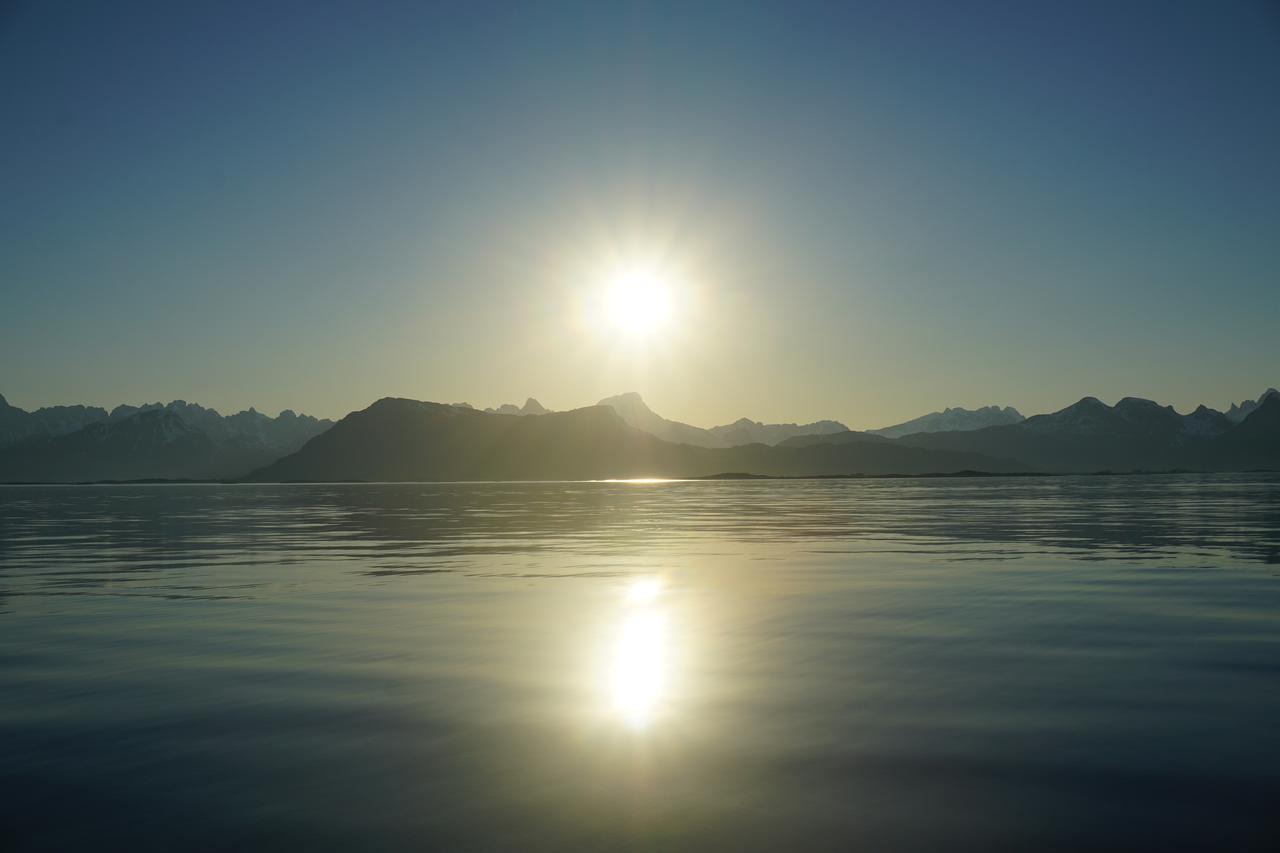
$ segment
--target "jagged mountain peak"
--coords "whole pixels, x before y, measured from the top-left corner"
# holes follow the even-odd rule
[[[973,410],[962,407],[949,407],[891,426],[867,431],[871,434],[889,438],[898,438],[912,434],[959,431],[970,431],[987,427],[1019,423],[1025,419],[1014,407],[1001,407],[997,405],[986,405]]]
[[[224,417],[214,409],[177,398],[166,404],[120,405],[111,410],[82,406],[50,406],[29,413],[15,407],[0,408],[0,479],[66,480],[70,479],[231,476],[293,451],[330,426],[331,422],[286,410],[274,419],[252,408]]]
[[[485,413],[496,414],[526,416],[547,414],[552,411],[544,407],[536,398],[529,396],[521,407],[511,403],[505,403],[498,406],[484,409]],[[454,404],[469,409],[475,408],[467,404]]]
[[[652,412],[638,392],[633,391],[629,391],[602,399],[597,404],[616,408],[622,406]]]
[[[630,391],[601,399],[596,405],[611,409],[620,417],[631,426],[661,438],[672,441],[706,446],[714,440],[708,436],[707,431],[697,427],[666,419],[653,412],[646,404],[638,392]]]
[[[630,391],[600,400],[599,405],[611,408],[630,425],[665,440],[704,447],[721,448],[753,444],[776,445],[787,439],[798,435],[825,434],[848,431],[847,426],[836,421],[820,421],[808,424],[770,424],[743,417],[729,424],[715,426],[707,429],[663,418],[651,410],[638,392]]]
[[[472,413],[468,423],[428,415],[429,403],[421,409],[397,408],[386,418],[367,417],[369,410],[349,415],[297,452],[249,475],[249,480],[488,480],[589,479],[660,476],[695,477],[742,470],[777,475],[958,471],[976,469],[1002,471],[1016,470],[1015,461],[984,455],[923,452],[884,441],[810,447],[770,447],[759,444],[729,448],[712,448],[662,440],[627,424],[612,405],[592,406],[530,418],[505,417]]]
[[[1240,423],[1235,426],[1234,431],[1250,437],[1268,437],[1274,440],[1280,437],[1280,393],[1273,392],[1262,396],[1259,403],[1255,407]]]
[[[1191,435],[1216,435],[1227,431],[1232,427],[1232,423],[1223,413],[1201,404],[1190,414],[1182,417],[1182,431]]]
[[[1240,423],[1268,399],[1275,397],[1280,397],[1280,390],[1270,387],[1255,400],[1245,400],[1237,404],[1233,402],[1225,413],[1228,419],[1235,423]]]

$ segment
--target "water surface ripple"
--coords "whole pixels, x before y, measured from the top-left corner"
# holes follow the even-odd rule
[[[0,848],[564,849],[1275,849],[1280,819],[1280,476],[1165,476],[749,482],[98,486],[0,486]]]

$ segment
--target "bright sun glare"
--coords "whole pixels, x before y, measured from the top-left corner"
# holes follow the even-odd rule
[[[662,588],[661,580],[654,578],[636,580],[627,590],[625,598],[627,611],[621,626],[611,670],[611,690],[614,707],[630,728],[643,729],[648,725],[658,709],[662,698],[667,664],[666,615],[656,604]]]
[[[653,269],[636,267],[621,270],[614,275],[607,285],[608,289],[605,300],[605,315],[614,330],[635,338],[650,337],[668,324],[671,313],[671,297],[670,286],[664,275]]]

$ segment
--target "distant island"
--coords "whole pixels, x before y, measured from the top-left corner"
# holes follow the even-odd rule
[[[1024,418],[1012,408],[948,409],[913,420],[919,431],[896,435],[905,424],[869,432],[857,432],[834,420],[802,424],[768,424],[744,418],[727,426],[704,429],[660,417],[634,392],[604,399],[598,405],[562,412],[551,412],[531,397],[522,407],[509,404],[484,411],[468,405],[385,398],[334,423],[286,411],[274,419],[250,409],[229,417],[186,401],[106,410],[82,406],[51,407],[28,413],[0,399],[0,482],[24,482],[234,479],[258,482],[283,481],[560,480],[653,477],[739,479],[778,477],[907,476],[977,474],[1280,470],[1280,392],[1270,388],[1256,400],[1235,405],[1226,413],[1201,406],[1186,416],[1150,400],[1128,397],[1111,406],[1089,396],[1057,412]]]

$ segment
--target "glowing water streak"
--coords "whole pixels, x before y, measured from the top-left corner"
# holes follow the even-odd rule
[[[668,660],[666,615],[654,606],[661,589],[660,580],[648,579],[631,584],[626,596],[628,611],[621,625],[611,669],[611,694],[614,708],[630,727],[638,729],[646,727],[652,720],[660,705],[666,684]]]

